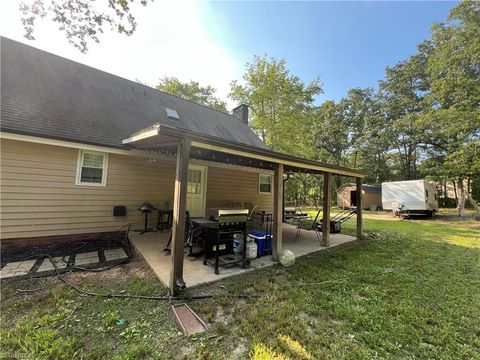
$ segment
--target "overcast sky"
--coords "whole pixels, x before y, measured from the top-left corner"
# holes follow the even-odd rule
[[[324,94],[318,100],[339,99],[351,88],[373,86],[383,77],[385,67],[396,63],[414,53],[416,45],[429,36],[430,25],[436,21],[444,21],[450,9],[455,6],[455,2],[250,2],[218,2],[154,1],[146,7],[134,7],[133,11],[138,23],[137,31],[130,37],[108,31],[102,35],[100,44],[90,43],[88,54],[83,54],[67,42],[56,24],[50,21],[39,21],[35,32],[36,40],[31,42],[24,38],[18,8],[20,0],[1,0],[0,10],[0,33],[10,38],[123,77],[153,85],[163,76],[174,76],[183,81],[195,80],[204,85],[211,85],[218,89],[218,96],[225,99],[228,93],[230,80],[242,78],[245,63],[252,60],[255,54],[285,58],[290,71],[308,83],[318,75],[324,85]]]

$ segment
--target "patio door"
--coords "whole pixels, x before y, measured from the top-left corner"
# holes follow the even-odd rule
[[[191,217],[205,217],[206,191],[206,167],[202,166],[194,165],[189,165],[188,175],[187,190],[187,209],[189,212]]]

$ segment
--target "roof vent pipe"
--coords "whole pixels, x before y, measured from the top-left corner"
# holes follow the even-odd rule
[[[249,109],[248,105],[242,104],[232,110],[232,114],[236,117],[240,119],[244,124],[248,125]]]

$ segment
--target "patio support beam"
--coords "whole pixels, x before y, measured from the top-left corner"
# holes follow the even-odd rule
[[[177,295],[179,291],[185,289],[186,287],[183,277],[184,243],[185,239],[185,228],[186,216],[187,194],[188,168],[191,140],[187,138],[182,138],[177,146],[176,173],[174,189],[173,218],[172,238],[171,249],[171,256],[170,279],[169,284],[170,290],[173,295]]]
[[[332,178],[332,173],[324,173],[323,196],[323,208],[322,231],[322,239],[325,246],[328,247],[330,246],[330,204],[331,200]]]
[[[357,177],[356,180],[356,195],[357,215],[356,213],[357,223],[356,225],[357,229],[357,240],[361,240],[362,239],[363,231],[363,223],[362,206],[363,208],[362,199],[362,178]]]
[[[273,239],[272,256],[274,261],[278,261],[278,254],[282,251],[283,247],[283,234],[282,230],[283,218],[283,199],[284,195],[283,190],[284,179],[283,181],[284,168],[284,164],[278,164],[274,172],[274,185],[273,192],[274,200],[273,223]]]

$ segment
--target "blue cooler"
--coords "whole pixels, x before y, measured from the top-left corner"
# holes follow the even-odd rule
[[[267,234],[265,231],[251,231],[247,236],[257,244],[257,257],[259,257],[272,254],[272,236]]]

